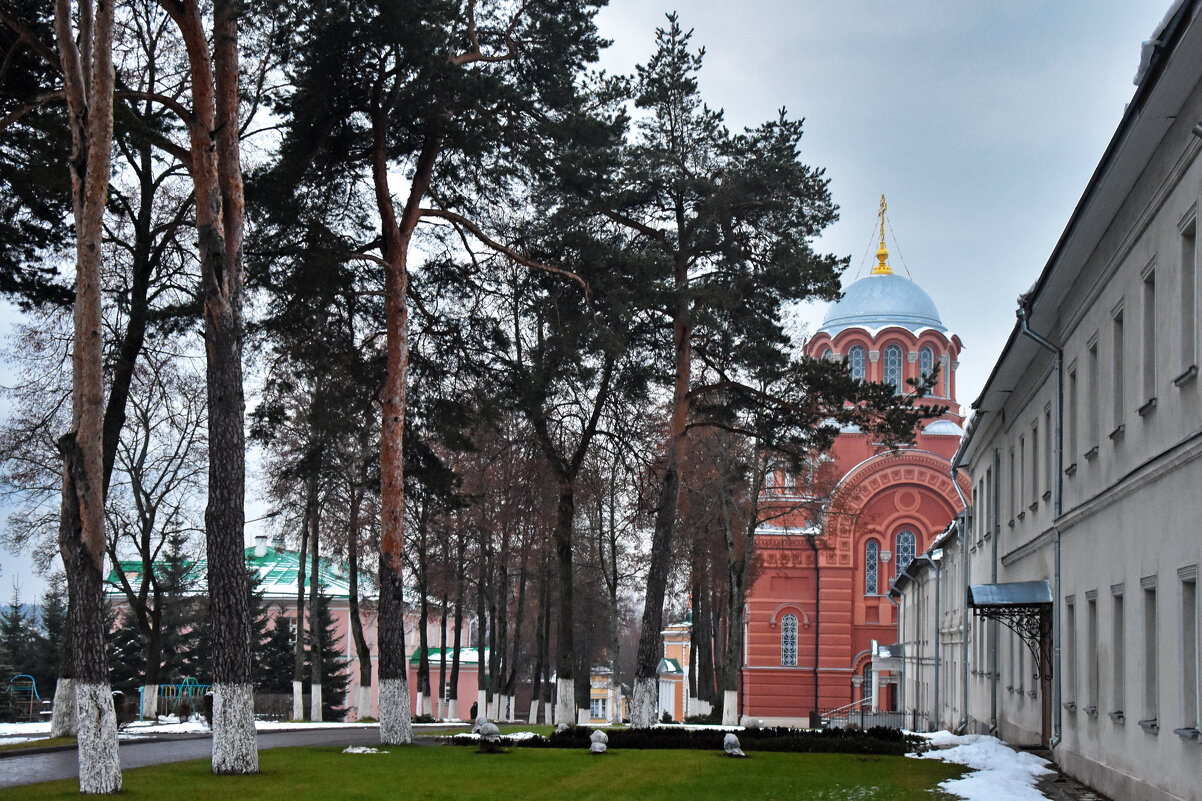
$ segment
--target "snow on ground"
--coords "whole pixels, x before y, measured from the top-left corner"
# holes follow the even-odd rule
[[[388,752],[373,747],[361,746],[349,746],[341,752],[345,754],[387,754]]]
[[[542,736],[532,731],[519,731],[511,733],[499,735],[503,739],[514,741],[528,740],[540,737]],[[474,732],[467,732],[453,735],[455,739],[462,739],[477,740],[481,738],[481,734]]]
[[[940,788],[967,801],[1046,801],[1046,797],[1035,788],[1036,783],[1041,776],[1053,773],[1047,761],[1030,753],[1015,751],[999,739],[985,735],[956,736],[945,730],[929,734],[921,734],[931,745],[933,749],[913,756],[926,759],[938,759],[970,768],[972,772],[959,779],[942,782]]]

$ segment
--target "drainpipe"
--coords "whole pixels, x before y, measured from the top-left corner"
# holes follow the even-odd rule
[[[969,650],[968,643],[970,614],[967,601],[970,578],[970,558],[969,545],[970,535],[967,531],[967,523],[970,513],[970,507],[960,487],[957,479],[958,469],[954,460],[950,473],[954,488],[965,510],[956,521],[963,560],[963,585],[961,599],[963,605],[962,614],[962,658],[961,662],[962,708],[963,717],[957,729],[957,733],[967,733],[969,721],[968,696],[968,660]]]
[[[907,648],[905,641],[904,617],[902,617],[900,604],[894,600],[891,594],[887,594],[886,599],[895,607],[898,626],[899,637],[898,642],[902,647],[903,654],[901,659],[902,669],[899,678],[898,706],[899,706],[904,718],[905,708],[905,685],[906,681],[905,660],[905,652]]]
[[[1062,350],[1045,338],[1034,332],[1028,327],[1029,300],[1020,304],[1016,312],[1021,332],[1052,353],[1054,358],[1054,404],[1055,409],[1053,470],[1055,475],[1053,504],[1054,516],[1052,529],[1054,549],[1053,616],[1053,662],[1052,701],[1053,735],[1048,747],[1054,751],[1062,739],[1061,674],[1061,621],[1060,598],[1061,570],[1061,535],[1058,525],[1063,509],[1063,439],[1062,432],[1063,418],[1062,367],[1063,357]]]
[[[934,619],[935,676],[934,681],[934,725],[938,726],[941,721],[941,676],[942,670],[941,647],[941,593],[942,557],[935,567],[935,582]]]
[[[990,517],[992,522],[991,538],[992,546],[991,583],[997,584],[998,576],[1000,525],[1000,504],[997,488],[1000,484],[1001,451],[995,448],[993,452],[993,466],[992,471],[993,483],[991,489]],[[998,622],[992,619],[989,624],[990,640],[990,666],[991,712],[989,734],[996,735],[998,727],[997,721],[998,699]]]
[[[821,595],[820,580],[819,552],[816,543],[817,532],[806,535],[806,539],[812,551],[814,559],[815,593],[814,643],[815,650],[813,672],[814,689],[813,694],[813,709],[816,717],[819,713],[819,683],[820,629],[820,599]],[[810,723],[813,725],[813,716]]]

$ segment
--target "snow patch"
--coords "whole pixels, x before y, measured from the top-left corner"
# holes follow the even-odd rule
[[[344,749],[341,753],[348,754],[386,754],[390,752],[384,751],[374,747],[360,746],[351,746]]]
[[[519,731],[514,733],[500,735],[501,739],[513,741],[523,741],[542,737],[538,733],[530,731]],[[481,734],[474,732],[453,734],[453,739],[472,740],[477,740],[481,739]]]
[[[967,801],[1046,801],[1046,797],[1035,788],[1039,777],[1053,773],[1047,761],[1030,753],[1015,751],[999,739],[986,735],[972,735],[958,736],[946,731],[920,735],[930,743],[933,749],[913,756],[925,759],[936,759],[970,768],[972,772],[961,778],[941,782],[940,788]]]

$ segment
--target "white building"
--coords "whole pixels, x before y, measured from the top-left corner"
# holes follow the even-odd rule
[[[930,725],[996,733],[1012,743],[1048,745],[1062,769],[1114,799],[1202,799],[1200,716],[1198,567],[1202,554],[1202,384],[1199,379],[1198,216],[1202,190],[1202,25],[1199,0],[1178,0],[1145,47],[1134,97],[1049,260],[1031,290],[1019,302],[1018,321],[980,397],[956,462],[972,475],[971,514],[936,544],[940,556],[896,582],[907,668],[907,705],[930,714]]]

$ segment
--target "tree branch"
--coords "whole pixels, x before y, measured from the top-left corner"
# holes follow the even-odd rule
[[[462,215],[452,212],[438,209],[426,208],[420,208],[421,217],[434,217],[447,220],[456,225],[465,228],[486,246],[509,257],[523,266],[559,275],[569,279],[580,285],[587,297],[591,292],[586,281],[578,275],[570,271],[541,263],[520,254],[511,248],[496,241],[487,236],[475,223]]]

